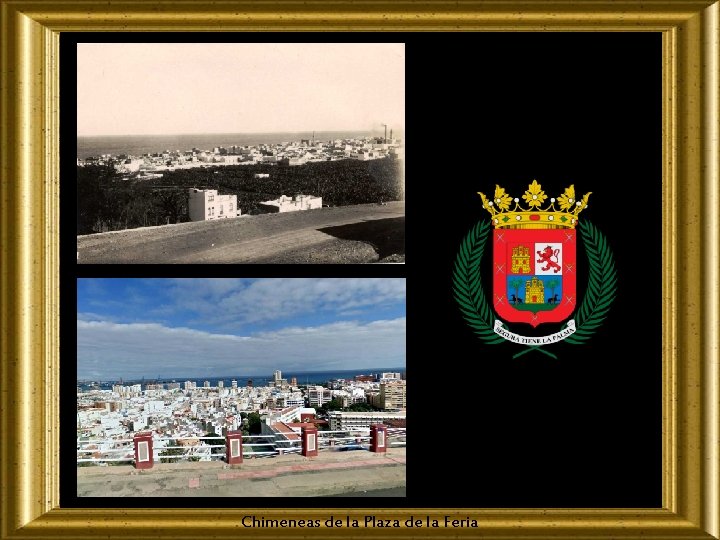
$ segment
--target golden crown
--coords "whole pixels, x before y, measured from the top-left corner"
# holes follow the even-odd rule
[[[492,200],[488,199],[483,193],[479,192],[484,208],[492,215],[494,228],[535,229],[576,228],[579,213],[588,207],[587,201],[592,192],[586,193],[581,200],[576,200],[574,185],[565,188],[564,193],[556,198],[551,198],[548,207],[541,208],[548,197],[537,182],[533,180],[521,198],[527,203],[528,209],[521,206],[519,198],[513,198],[500,186],[496,185],[494,196]],[[510,209],[513,202],[515,207]]]

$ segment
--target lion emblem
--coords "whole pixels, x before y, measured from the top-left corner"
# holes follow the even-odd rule
[[[559,249],[552,250],[551,246],[547,246],[542,250],[537,252],[539,258],[536,262],[541,264],[545,264],[545,267],[542,267],[542,271],[547,271],[553,269],[554,273],[558,273],[561,269],[558,257]],[[555,261],[552,260],[554,257]]]

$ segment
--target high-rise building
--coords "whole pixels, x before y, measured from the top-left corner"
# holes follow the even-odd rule
[[[287,387],[287,380],[282,378],[282,374],[280,370],[275,370],[273,373],[273,381],[272,386],[274,386],[277,388],[282,388]]]
[[[386,410],[391,410],[406,409],[406,381],[398,381],[396,382],[386,382],[380,384],[380,406]]]
[[[224,386],[224,382],[223,380],[219,380],[217,384],[218,389],[219,388],[223,388]]]
[[[237,380],[234,380],[234,378],[231,382],[231,386],[233,389],[237,389],[238,385]]]
[[[296,377],[292,377],[290,381],[290,385],[294,387],[298,386],[297,385],[297,379]]]
[[[207,380],[205,380],[203,384],[203,387],[206,388],[210,388],[210,382]]]

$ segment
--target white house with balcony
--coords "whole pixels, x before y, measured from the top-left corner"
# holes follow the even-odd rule
[[[201,189],[191,188],[189,191],[189,199],[188,203],[189,217],[191,221],[199,221],[238,217],[242,214],[237,205],[237,195],[219,195],[217,190]]]

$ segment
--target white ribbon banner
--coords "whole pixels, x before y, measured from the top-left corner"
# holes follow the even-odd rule
[[[560,331],[546,336],[532,337],[521,336],[504,328],[502,321],[496,320],[494,326],[494,332],[509,341],[523,345],[536,346],[551,344],[561,341],[576,332],[575,320],[572,319],[567,322],[567,328]]]

